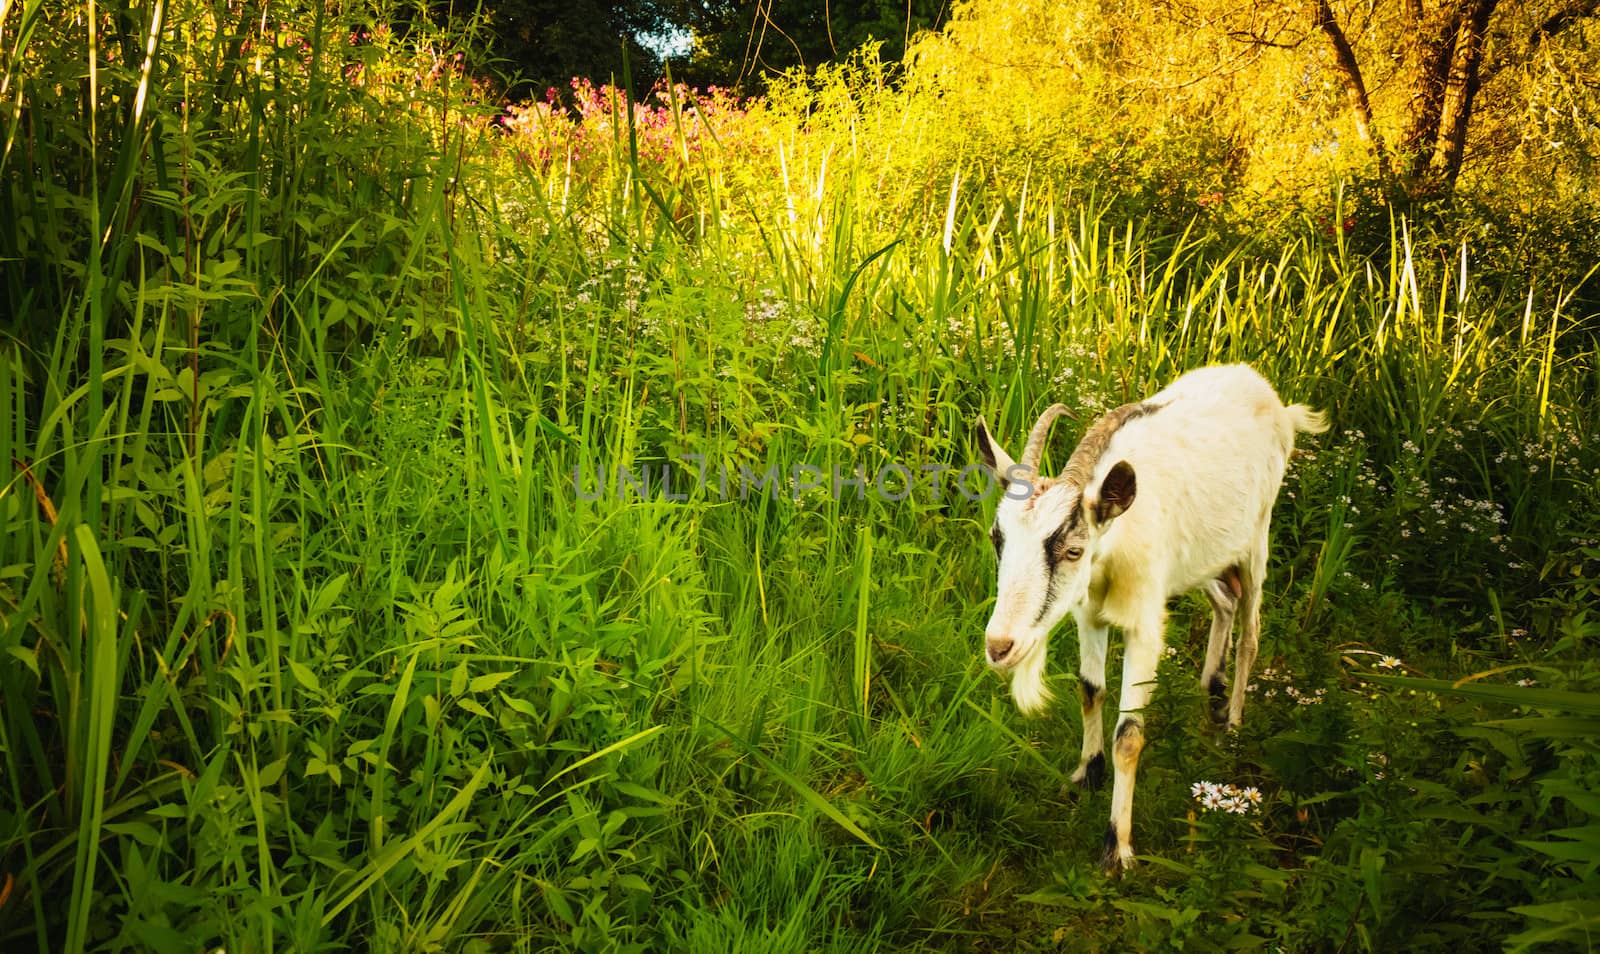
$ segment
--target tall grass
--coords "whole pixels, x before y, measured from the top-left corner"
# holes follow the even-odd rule
[[[8,108],[0,258],[11,312],[0,370],[1,509],[0,943],[44,949],[821,949],[1069,946],[1076,935],[1140,946],[1267,939],[1298,949],[1350,937],[1371,948],[1477,936],[1467,911],[1595,895],[1581,860],[1493,867],[1489,841],[1467,856],[1497,893],[1473,898],[1427,869],[1428,853],[1479,843],[1480,821],[1426,811],[1495,772],[1535,837],[1564,838],[1532,810],[1531,784],[1576,828],[1587,803],[1560,788],[1593,772],[1593,751],[1496,741],[1468,771],[1426,744],[1485,715],[1376,691],[1353,641],[1451,673],[1519,662],[1575,691],[1593,686],[1580,649],[1594,625],[1544,578],[1593,581],[1593,530],[1594,331],[1551,290],[1477,284],[1467,256],[1435,266],[1401,222],[1375,257],[1312,230],[1274,252],[1117,215],[1096,197],[1057,183],[945,176],[938,186],[880,175],[908,143],[875,94],[809,117],[679,92],[649,109],[600,91],[583,121],[495,132],[443,34],[373,31],[361,6],[271,16],[188,4],[72,7],[71,29],[36,30],[57,9],[28,3],[0,8]],[[989,578],[984,507],[956,489],[974,416],[1016,434],[1052,399],[1090,417],[1203,362],[1253,361],[1289,396],[1327,406],[1342,432],[1298,465],[1281,509],[1267,655],[1333,700],[1315,708],[1255,701],[1256,717],[1236,744],[1194,730],[1192,606],[1178,605],[1140,825],[1153,865],[1125,884],[1089,874],[1099,810],[1057,794],[1072,721],[1020,722],[976,655]],[[1226,771],[1254,777],[1274,798],[1245,839],[1186,815],[1189,776]],[[1426,794],[1410,815],[1364,761],[1380,736]],[[894,463],[916,481],[902,501],[872,485]],[[651,481],[645,498],[617,488],[619,468]],[[744,494],[743,474],[772,470],[779,485]],[[811,465],[823,488],[795,493],[796,466]],[[1208,864],[1248,881],[1186,881]],[[1392,720],[1424,722],[1414,739],[1390,736]]]

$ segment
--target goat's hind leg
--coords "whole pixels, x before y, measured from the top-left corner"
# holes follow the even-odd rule
[[[1261,604],[1266,565],[1265,530],[1262,543],[1241,567],[1242,591],[1239,601],[1238,610],[1241,617],[1240,635],[1234,661],[1234,681],[1227,716],[1227,724],[1230,729],[1238,727],[1242,721],[1242,712],[1253,666],[1258,654]]]
[[[1230,710],[1226,679],[1223,673],[1230,646],[1233,625],[1243,589],[1239,567],[1231,567],[1205,585],[1204,591],[1213,608],[1212,624],[1201,679],[1202,688],[1209,698],[1210,714],[1214,723],[1223,724],[1229,720]]]

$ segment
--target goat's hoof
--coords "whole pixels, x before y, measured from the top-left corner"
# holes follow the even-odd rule
[[[1103,787],[1105,778],[1105,761],[1103,753],[1097,753],[1086,762],[1081,765],[1070,777],[1072,784],[1081,790],[1088,791],[1098,791]]]
[[[1210,705],[1210,714],[1213,724],[1222,725],[1226,723],[1229,714],[1230,702],[1228,697],[1226,682],[1219,673],[1211,677],[1207,685],[1207,689]]]
[[[1118,877],[1135,865],[1135,857],[1130,845],[1119,845],[1114,826],[1108,826],[1102,859],[1102,867],[1107,877]]]

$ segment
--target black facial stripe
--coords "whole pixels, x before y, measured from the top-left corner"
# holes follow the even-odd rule
[[[1041,622],[1050,609],[1056,597],[1056,572],[1059,561],[1057,555],[1062,540],[1071,530],[1077,515],[1076,507],[1070,518],[1050,534],[1043,542],[1043,550],[1046,568],[1046,580],[1047,586],[1044,601],[1035,619],[1035,623]]]
[[[1056,597],[1055,579],[1053,574],[1047,578],[1047,587],[1043,603],[1034,621],[1036,624],[1043,620],[1049,611]]]
[[[1047,571],[1053,578],[1058,560],[1056,555],[1060,542],[1071,529],[1064,523],[1050,534],[1043,542],[1044,554]]]
[[[997,557],[1002,554],[1005,540],[1004,535],[997,525],[992,527],[990,535]]]

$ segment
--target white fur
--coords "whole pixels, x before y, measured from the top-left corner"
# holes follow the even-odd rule
[[[1248,365],[1227,365],[1193,370],[1142,403],[1159,408],[1125,421],[1110,438],[1086,482],[1038,480],[1027,499],[1002,498],[994,523],[1005,539],[999,562],[997,601],[985,632],[990,652],[1012,645],[992,667],[1012,674],[1012,694],[1020,711],[1039,712],[1051,698],[1045,682],[1047,636],[1069,611],[1078,618],[1082,654],[1080,678],[1104,688],[1105,626],[1113,625],[1125,631],[1126,645],[1118,727],[1132,721],[1128,743],[1116,745],[1113,802],[1114,857],[1108,846],[1108,863],[1129,864],[1133,778],[1143,737],[1141,711],[1148,702],[1163,644],[1167,599],[1192,589],[1204,589],[1216,611],[1202,682],[1208,685],[1221,674],[1236,610],[1243,623],[1227,717],[1230,726],[1238,725],[1258,638],[1261,585],[1266,565],[1269,522],[1297,431],[1320,432],[1328,426],[1321,414],[1303,405],[1284,406],[1272,387]],[[1132,468],[1137,488],[1125,511],[1094,519],[1108,473],[1122,461]],[[1098,700],[1090,712],[1086,700],[1083,760],[1075,777],[1079,780],[1102,750]],[[1077,560],[1058,558],[1052,573],[1045,558],[1046,541],[1059,530],[1055,540],[1072,542],[1083,552]],[[1012,461],[995,446],[996,467],[1003,475]],[[1065,533],[1074,508],[1079,512],[1079,528]]]

